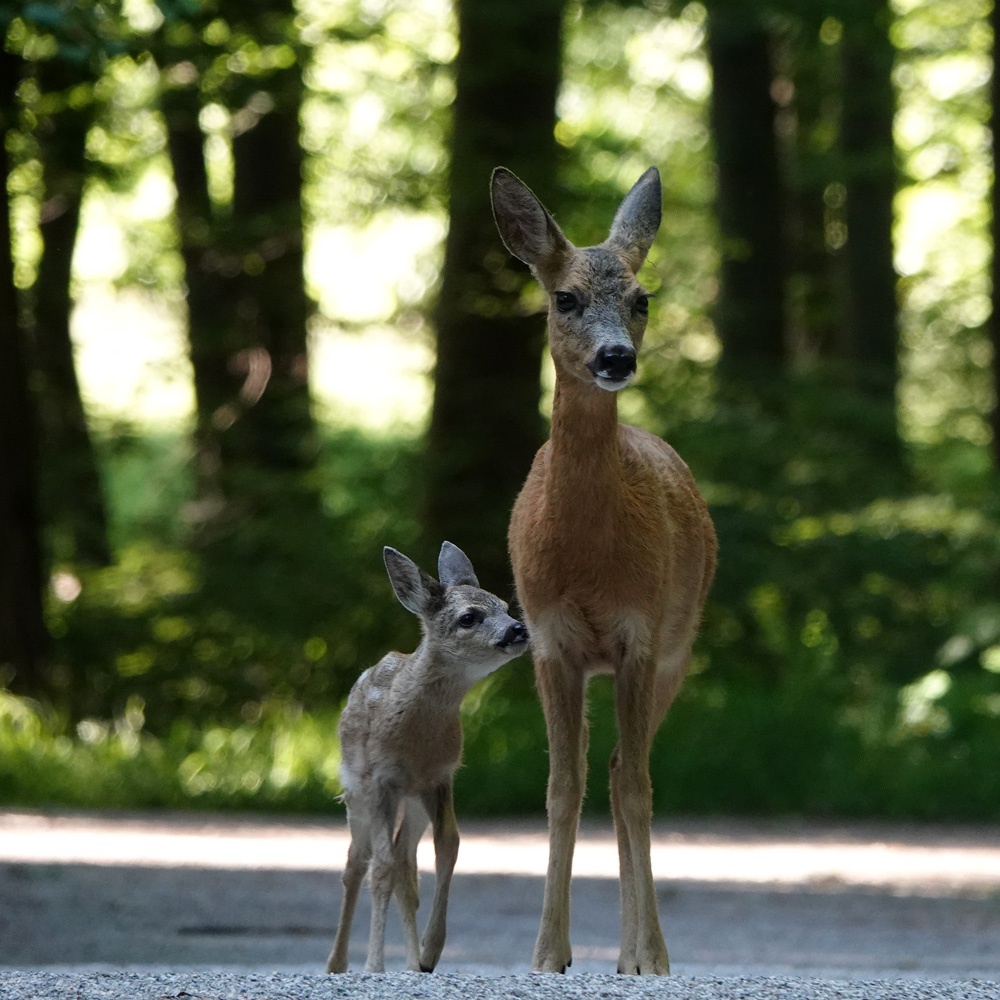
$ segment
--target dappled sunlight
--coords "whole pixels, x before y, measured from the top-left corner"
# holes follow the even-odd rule
[[[317,323],[311,335],[310,352],[313,392],[321,416],[333,423],[353,425],[383,432],[401,428],[420,429],[430,408],[431,385],[428,376],[433,365],[433,353],[428,337],[419,325],[411,325],[408,331],[393,327],[371,327],[362,334],[343,331],[332,325]]]
[[[309,73],[310,93],[303,110],[304,145],[313,156],[314,172],[305,188],[311,224],[307,234],[306,278],[320,314],[313,327],[312,391],[322,417],[371,429],[423,426],[429,406],[432,333],[415,315],[425,310],[437,280],[447,222],[442,209],[374,199],[374,170],[387,170],[397,161],[417,177],[437,172],[444,164],[445,140],[429,110],[451,102],[451,76],[436,71],[418,83],[412,76],[421,57],[445,64],[455,55],[453,15],[437,0],[404,6],[387,1],[350,14],[325,0],[303,4],[304,31],[316,46]],[[989,74],[985,47],[950,53],[933,50],[935,23],[922,2],[899,0],[895,41],[903,53],[896,73],[900,99],[895,132],[907,174],[914,179],[896,198],[896,267],[903,278],[901,319],[905,352],[900,392],[903,432],[919,444],[953,433],[983,445],[989,438],[983,419],[969,414],[969,371],[986,374],[990,357],[979,341],[964,334],[984,324],[990,306],[983,276],[989,252],[983,205],[987,183],[985,125],[967,116],[960,128],[947,116],[950,103],[973,100]],[[712,368],[720,350],[708,316],[716,266],[711,232],[691,214],[708,205],[711,195],[705,107],[711,82],[703,49],[705,9],[692,3],[675,19],[651,10],[602,8],[568,24],[565,74],[559,101],[558,142],[569,148],[613,133],[625,149],[617,156],[597,144],[587,162],[595,177],[624,187],[651,160],[667,171],[678,202],[646,268],[648,285],[670,288],[655,304],[646,351],[658,378],[679,360]],[[73,327],[84,394],[92,413],[145,426],[175,426],[192,418],[193,399],[181,311],[174,302],[179,275],[163,272],[167,295],[155,298],[111,288],[126,277],[133,230],[149,222],[162,226],[172,212],[172,187],[164,156],[157,156],[128,193],[89,192],[74,274],[80,293]],[[214,198],[225,202],[230,192],[229,116],[212,104],[202,114]],[[386,34],[345,46],[331,43],[322,35],[349,16],[385,20]],[[643,421],[645,405],[623,396],[628,418]],[[20,224],[21,257],[32,247],[30,225]],[[973,398],[980,409],[990,402],[978,387]]]
[[[95,284],[87,286],[74,311],[72,331],[76,349],[76,363],[83,397],[90,413],[102,420],[120,420],[139,427],[182,426],[192,420],[194,409],[194,391],[180,304],[134,290],[115,291]]]
[[[846,831],[833,826],[795,824],[787,833],[780,826],[719,822],[681,825],[680,830],[654,829],[651,856],[654,877],[671,882],[819,888],[870,887],[905,892],[988,892],[1000,889],[1000,849],[975,831],[947,831],[938,843],[927,843],[921,833],[902,826]],[[252,821],[213,817],[123,818],[53,817],[29,812],[0,814],[0,861],[25,864],[81,864],[274,870],[340,871],[350,839],[346,824]],[[463,823],[457,875],[544,876],[549,848],[541,821],[496,824]],[[613,831],[584,822],[579,834],[573,862],[574,875],[581,878],[618,879],[618,850]],[[426,874],[434,871],[433,843],[426,835],[418,850],[418,865]]]
[[[439,264],[446,223],[442,217],[399,212],[382,212],[369,224],[362,228],[346,226],[317,226],[310,235],[306,265],[307,279],[317,298],[322,313],[332,320],[354,325],[388,320],[402,308],[418,306],[425,298]]]
[[[446,0],[299,0],[294,24],[248,29],[207,8],[176,25],[150,0],[128,0],[126,20],[160,32],[90,68],[94,115],[79,125],[75,174],[87,177],[72,277],[72,342],[94,449],[53,446],[59,385],[38,380],[43,543],[56,555],[45,568],[45,628],[53,638],[52,710],[22,699],[0,700],[0,775],[22,802],[337,810],[336,710],[359,671],[416,634],[385,581],[381,546],[437,546],[451,528],[431,526],[436,494],[456,501],[503,570],[508,506],[552,409],[552,359],[541,359],[542,421],[516,422],[534,403],[536,362],[517,354],[502,322],[486,347],[457,324],[455,365],[442,353],[440,402],[455,402],[454,439],[428,453],[424,436],[435,395],[435,316],[480,309],[481,285],[463,286],[438,308],[450,208],[478,204],[484,279],[508,290],[518,319],[544,311],[546,294],[507,253],[489,216],[489,160],[450,174],[456,92],[457,7]],[[664,436],[685,457],[713,513],[721,554],[690,671],[651,759],[655,809],[987,817],[997,816],[996,722],[1000,717],[1000,606],[993,592],[1000,556],[991,432],[989,72],[988,0],[894,0],[893,48],[881,37],[882,135],[869,163],[851,161],[850,43],[858,11],[766,23],[757,55],[767,71],[753,86],[780,109],[760,148],[780,147],[783,197],[769,205],[764,227],[785,237],[784,297],[770,350],[726,334],[727,262],[746,249],[727,232],[725,130],[713,108],[706,32],[720,28],[714,6],[570,4],[565,11],[552,164],[533,142],[498,146],[527,182],[546,186],[566,235],[581,247],[602,241],[624,192],[653,163],[663,176],[663,221],[637,278],[653,297],[635,385],[617,398],[619,418]],[[548,761],[544,723],[526,657],[467,702],[456,805],[463,814],[543,810]],[[63,157],[37,67],[25,66],[10,182],[16,276],[30,349],[63,326],[36,306],[56,285],[39,237],[76,221],[40,166]],[[893,859],[831,840],[806,859],[778,839],[749,853],[662,834],[653,855],[662,878],[809,880],[902,879]],[[883,312],[857,281],[861,225],[853,201],[867,169],[881,176]],[[605,764],[617,740],[611,683],[591,686],[589,811],[609,808]],[[76,461],[93,473],[92,523],[108,520],[107,543],[92,565],[60,498],[81,511],[89,486],[60,489],[56,475]],[[605,833],[581,839],[580,872],[612,877],[615,846]],[[519,78],[488,92],[494,103],[522,111],[542,104],[511,100],[524,80],[516,43],[493,47]],[[880,317],[865,334],[886,350],[869,372],[860,361],[860,314]],[[502,857],[514,872],[538,874],[545,868],[514,838]],[[497,847],[480,843],[465,850],[470,870],[495,871]],[[503,414],[496,439],[470,430],[469,415]],[[888,233],[891,208],[898,312],[893,312]],[[736,335],[753,330],[751,295],[739,311]],[[753,281],[758,300],[783,300],[779,286]],[[190,356],[199,363],[199,433]],[[461,478],[473,457],[489,472]],[[899,101],[891,141],[892,86]]]

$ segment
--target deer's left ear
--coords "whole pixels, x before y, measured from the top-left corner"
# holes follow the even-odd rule
[[[622,255],[633,273],[638,272],[648,253],[660,225],[662,210],[662,197],[659,171],[651,166],[640,178],[626,196],[619,207],[612,224],[609,236],[604,245]]]

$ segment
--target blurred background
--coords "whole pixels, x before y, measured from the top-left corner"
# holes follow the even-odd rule
[[[722,555],[689,679],[658,737],[652,766],[657,811],[989,819],[1000,818],[1000,363],[993,205],[994,9],[988,0],[586,0],[0,0],[0,154],[9,210],[0,223],[0,804],[338,810],[336,714],[354,678],[390,648],[414,649],[418,625],[394,600],[381,561],[387,543],[432,566],[444,537],[470,553],[484,586],[512,597],[504,536],[510,504],[545,433],[552,380],[544,358],[544,297],[496,236],[487,195],[490,170],[503,163],[536,190],[578,246],[602,241],[618,201],[651,163],[664,177],[664,222],[641,278],[655,295],[637,383],[618,398],[623,418],[666,436],[689,462],[714,513]],[[475,688],[465,705],[466,763],[456,782],[459,814],[542,811],[548,755],[527,656]],[[606,762],[615,738],[609,685],[591,685],[592,761],[587,809],[607,810]]]

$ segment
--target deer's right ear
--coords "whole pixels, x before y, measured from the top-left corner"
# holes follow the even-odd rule
[[[383,557],[388,575],[395,594],[400,603],[409,611],[418,616],[428,613],[443,597],[443,589],[440,584],[418,567],[413,561],[393,548],[386,546],[383,550]]]
[[[491,195],[494,217],[503,243],[513,255],[533,268],[551,261],[567,252],[570,245],[552,217],[529,188],[509,170],[498,166],[493,172],[491,183]]]
[[[438,576],[442,586],[449,587],[464,585],[479,588],[479,583],[471,562],[460,548],[449,541],[444,541],[439,555],[438,568]]]

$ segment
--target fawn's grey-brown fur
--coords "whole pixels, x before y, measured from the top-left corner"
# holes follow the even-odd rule
[[[358,677],[340,719],[341,776],[352,839],[343,878],[344,892],[339,925],[327,965],[327,972],[346,972],[350,930],[360,887],[367,871],[371,874],[372,910],[366,972],[383,972],[386,915],[391,894],[397,897],[404,929],[407,969],[433,971],[445,942],[447,900],[459,844],[451,784],[461,756],[460,704],[472,685],[527,648],[527,633],[500,598],[480,588],[470,561],[458,547],[445,541],[439,557],[439,580],[433,579],[402,554],[387,546],[383,553],[388,574],[398,600],[420,619],[424,637],[412,654],[392,652]],[[416,914],[418,904],[417,845],[430,820],[433,826],[436,867],[435,895],[422,942],[418,945]]]

